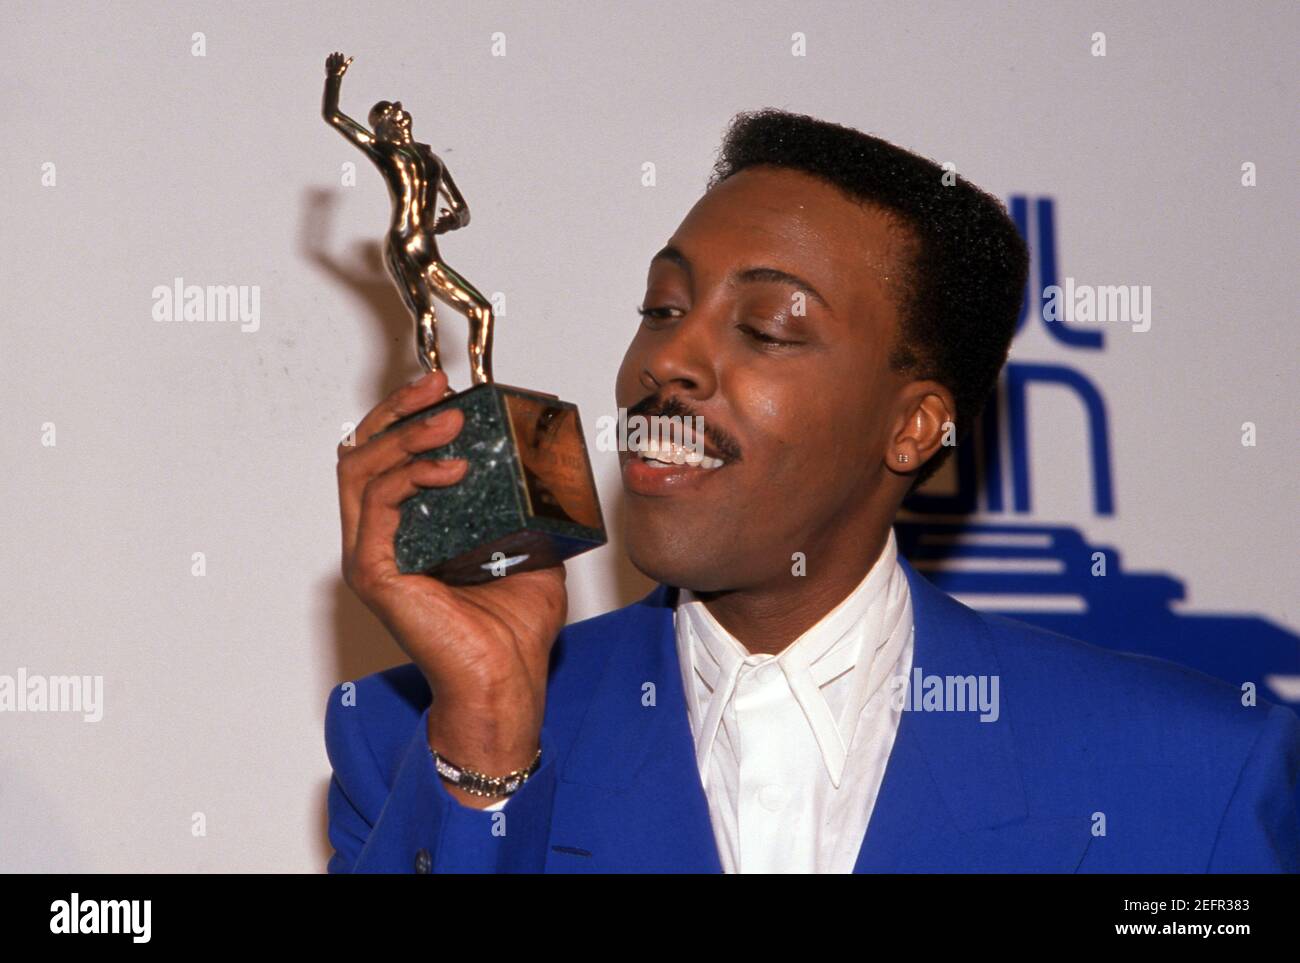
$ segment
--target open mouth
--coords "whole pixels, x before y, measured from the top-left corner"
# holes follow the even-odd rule
[[[715,470],[726,464],[724,459],[706,454],[698,449],[689,446],[650,441],[640,448],[630,452],[631,456],[641,459],[650,469],[664,470],[684,467],[707,471]]]

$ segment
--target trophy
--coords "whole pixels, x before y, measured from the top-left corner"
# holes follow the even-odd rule
[[[415,321],[416,355],[427,372],[439,370],[435,298],[468,319],[472,386],[396,422],[380,435],[455,406],[464,412],[464,428],[450,444],[414,457],[467,459],[468,471],[455,486],[423,489],[403,503],[394,546],[400,572],[427,574],[451,585],[467,585],[522,571],[552,566],[608,541],[576,406],[552,395],[495,383],[491,366],[493,307],[471,283],[442,260],[435,236],[469,225],[469,208],[443,162],[426,145],[412,140],[411,117],[398,102],[379,101],[368,114],[371,131],[339,111],[340,82],[353,59],[334,52],[327,58],[323,113],[325,120],[368,156],[385,178],[394,207],[384,250],[388,269]]]

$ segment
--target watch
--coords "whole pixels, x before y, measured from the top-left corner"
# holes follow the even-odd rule
[[[438,773],[444,780],[473,795],[498,798],[508,797],[516,792],[539,768],[541,753],[540,747],[530,766],[495,777],[464,767],[459,766],[444,757],[431,747],[430,749]]]

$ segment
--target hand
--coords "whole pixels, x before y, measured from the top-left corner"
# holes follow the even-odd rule
[[[334,52],[327,57],[326,64],[326,76],[343,77],[354,58],[350,57],[345,58],[343,54],[339,52]]]
[[[444,207],[440,212],[435,221],[433,228],[433,233],[439,235],[455,229],[460,226],[460,217]]]
[[[459,435],[464,415],[455,408],[370,441],[371,437],[406,415],[433,404],[449,392],[445,372],[435,372],[396,391],[365,416],[356,430],[356,446],[339,445],[338,475],[342,534],[342,569],[345,582],[377,616],[424,675],[434,695],[429,717],[429,743],[455,762],[496,776],[529,765],[539,746],[550,651],[568,613],[564,566],[502,576],[476,586],[452,587],[426,575],[404,575],[397,570],[393,542],[402,503],[422,487],[449,487],[464,478],[469,464],[463,459],[416,459],[411,456],[445,445]],[[449,786],[447,790],[465,803],[480,809],[494,800],[469,795]]]

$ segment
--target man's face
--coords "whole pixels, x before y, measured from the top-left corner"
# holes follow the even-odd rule
[[[642,308],[650,311],[628,348],[617,378],[616,403],[631,415],[671,413],[703,417],[710,453],[727,456],[723,467],[654,468],[635,453],[620,453],[627,504],[625,541],[632,562],[651,579],[703,592],[758,587],[790,578],[794,552],[804,553],[810,574],[816,565],[870,562],[867,557],[845,558],[880,519],[882,486],[898,484],[884,464],[890,433],[897,425],[899,388],[906,382],[889,368],[887,355],[899,322],[895,305],[906,240],[886,213],[854,202],[828,182],[800,172],[762,165],[744,170],[719,184],[698,201],[650,267]]]

